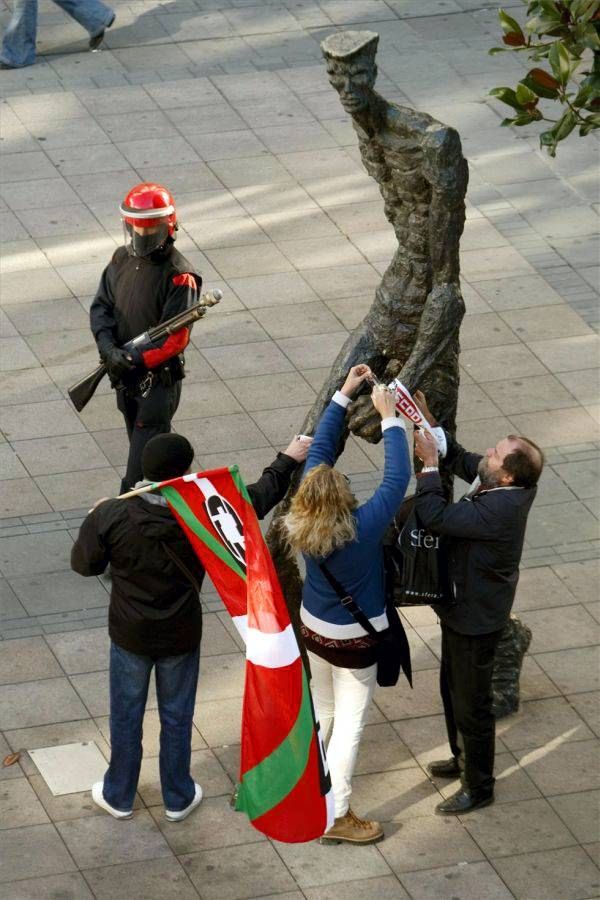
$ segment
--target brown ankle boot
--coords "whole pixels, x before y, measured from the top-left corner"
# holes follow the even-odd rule
[[[383,839],[384,833],[379,822],[361,819],[349,808],[344,816],[336,818],[334,824],[320,839],[320,844],[337,844],[341,842],[346,842],[354,844],[368,844],[375,843]]]

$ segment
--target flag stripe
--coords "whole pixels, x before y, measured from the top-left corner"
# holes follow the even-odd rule
[[[246,651],[247,659],[254,664],[269,668],[277,668],[290,665],[299,657],[299,648],[291,624],[289,624],[283,631],[274,633],[264,633],[253,627],[247,627],[246,634]]]
[[[231,555],[223,546],[200,522],[179,492],[173,487],[163,487],[161,491],[167,501],[179,515],[187,527],[202,541],[208,546],[210,550],[236,574],[246,582],[246,575],[237,564]]]
[[[265,814],[279,803],[288,795],[303,776],[307,766],[311,745],[315,736],[312,708],[305,671],[302,668],[302,700],[296,721],[285,739],[267,756],[251,769],[243,773],[236,808],[247,812],[249,818],[253,820]]]

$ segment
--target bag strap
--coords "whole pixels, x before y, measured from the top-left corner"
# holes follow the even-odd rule
[[[199,595],[201,592],[201,586],[194,574],[190,570],[170,546],[165,542],[161,540],[161,545],[163,549],[173,562],[190,582]]]
[[[323,574],[330,585],[337,594],[343,606],[354,618],[361,627],[373,638],[377,640],[381,640],[381,634],[372,625],[367,617],[352,597],[330,571],[324,563],[318,563]]]

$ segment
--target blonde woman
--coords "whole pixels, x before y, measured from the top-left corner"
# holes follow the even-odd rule
[[[338,443],[344,427],[346,409],[358,387],[373,374],[368,366],[360,364],[351,369],[341,390],[335,393],[318,426],[307,460],[305,474],[285,519],[289,542],[293,549],[302,553],[307,564],[301,611],[302,630],[311,664],[313,697],[325,741],[329,738],[327,753],[335,797],[335,822],[321,842],[367,844],[384,838],[380,823],[361,819],[350,809],[351,783],[360,741],[376,682],[376,639],[370,637],[341,603],[339,597],[320,567],[325,561],[327,569],[353,599],[378,633],[388,628],[385,602],[383,551],[381,543],[383,534],[401,502],[410,477],[409,453],[402,420],[396,417],[394,397],[383,385],[373,388],[372,401],[381,418],[385,454],[384,479],[369,501],[359,506],[344,475],[334,468]]]

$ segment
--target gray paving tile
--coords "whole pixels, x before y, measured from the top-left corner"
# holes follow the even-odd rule
[[[573,407],[573,394],[562,386],[559,380],[552,375],[532,375],[480,383],[480,387],[484,390],[504,414],[511,416],[515,414],[543,411]],[[464,393],[464,387],[460,394]]]
[[[108,594],[98,579],[93,577],[85,579],[70,570],[48,573],[10,578],[10,585],[29,615],[41,615],[57,612],[64,612],[85,608],[106,607],[108,603]]]
[[[378,848],[381,854],[394,872],[402,877],[402,873],[428,869],[439,866],[476,862],[483,859],[483,854],[460,822],[431,816],[414,818],[404,821],[401,829],[389,835]]]
[[[595,539],[597,531],[597,523],[594,516],[578,502],[569,502],[553,505],[547,505],[533,508],[529,521],[527,535],[528,545],[533,548],[563,544],[567,535],[573,543],[583,541]]]
[[[161,858],[97,868],[86,869],[84,873],[86,881],[91,887],[97,900],[126,900],[133,894],[142,893],[147,900],[159,900],[165,896],[178,900],[197,900],[198,894],[190,882],[189,876],[178,860],[167,858]]]
[[[47,437],[25,441],[13,441],[13,447],[31,475],[43,475],[93,469],[107,465],[108,461],[91,436],[87,434],[62,435],[55,438]]]
[[[578,900],[594,896],[600,884],[598,870],[581,847],[568,848],[529,853],[494,861],[494,866],[517,900],[557,900],[566,896]]]
[[[0,696],[0,729],[5,731],[56,722],[66,721],[79,718],[86,718],[87,712],[66,678],[49,678],[45,680],[6,685]]]
[[[534,636],[530,649],[531,653],[541,653],[575,647],[582,647],[596,644],[599,638],[598,625],[594,618],[581,606],[574,605],[563,608],[556,608],[541,610],[529,610],[522,613],[521,618],[532,629]]]
[[[5,883],[18,879],[72,872],[77,868],[53,825],[44,824],[0,831],[0,854],[5,861],[0,874],[0,881]]]
[[[57,829],[78,866],[85,869],[100,865],[104,866],[172,856],[168,846],[150,815],[147,811],[139,811],[121,828],[116,828],[113,819],[107,816],[96,816],[69,822],[57,823]]]
[[[103,629],[96,628],[80,631],[74,631],[62,634],[54,634],[47,637],[46,641],[65,672],[69,675],[95,671],[107,668],[110,643],[107,632]],[[102,592],[106,593],[102,587]]]
[[[25,575],[60,571],[70,568],[70,554],[72,542],[68,534],[60,532],[37,535],[25,535],[0,539],[0,570],[5,577],[11,578]]]
[[[70,408],[66,401],[59,400],[46,403],[31,403],[12,406],[5,406],[0,409],[0,427],[10,441],[40,437],[81,432],[85,429],[75,414]]]
[[[545,795],[563,794],[595,789],[600,786],[600,778],[595,761],[597,757],[598,747],[597,739],[558,744],[557,739],[550,753],[545,748],[515,751],[515,755],[529,776]]]
[[[22,605],[21,605],[9,584],[2,578],[0,578],[0,617],[4,623],[11,619],[17,619],[28,614]]]
[[[482,810],[464,817],[464,826],[488,857],[495,859],[502,856],[508,856],[518,853],[564,847],[576,843],[575,839],[545,799],[514,801],[509,804],[496,804],[484,815]]]
[[[21,513],[27,515],[45,512],[51,508],[46,500],[33,481],[28,478],[14,478],[10,480],[0,480],[0,515],[7,518]]]
[[[25,777],[4,781],[0,790],[0,829],[16,828],[49,823],[50,820]]]
[[[0,900],[54,900],[58,897],[63,897],[69,900],[92,900],[93,896],[82,876],[74,872],[60,875],[46,875],[39,878],[28,878],[0,886]]]
[[[597,690],[600,686],[600,675],[597,664],[597,651],[592,647],[584,647],[575,649],[571,649],[539,654],[536,660],[543,669],[552,679],[563,693],[574,693]]]
[[[599,791],[584,792],[564,795],[550,798],[551,805],[580,842],[586,843],[597,840],[600,830]]]
[[[63,673],[54,656],[42,638],[35,638],[14,640],[5,646],[0,657],[0,684],[15,684],[21,682],[31,682],[37,679],[59,676]]]
[[[252,844],[239,847],[234,854],[226,854],[218,850],[213,850],[185,855],[180,860],[191,880],[207,900],[239,900],[260,895],[267,891],[271,893],[293,890],[296,885],[274,847],[265,843],[257,845]]]
[[[593,598],[599,572],[599,564],[597,560],[591,560],[587,562],[565,564],[556,566],[554,570],[570,592],[582,602]]]
[[[35,479],[37,484],[54,510],[67,510],[77,507],[91,507],[99,498],[116,495],[120,480],[114,468],[103,467],[86,470],[82,472],[75,472],[59,474],[41,475]]]
[[[448,897],[450,891],[452,896],[464,900],[476,900],[483,897],[490,900],[510,900],[514,897],[488,862],[477,862],[467,865],[459,864],[423,872],[403,874],[401,880],[415,900],[441,900]]]
[[[408,900],[408,895],[400,883],[393,875],[388,876],[381,876],[364,880],[350,881],[312,888],[303,888],[303,895],[309,900],[334,900],[342,894],[348,900],[359,900],[366,895],[375,896],[380,900]]]

